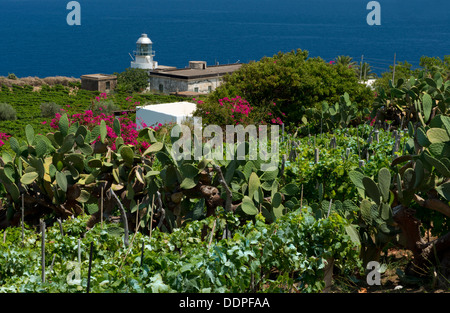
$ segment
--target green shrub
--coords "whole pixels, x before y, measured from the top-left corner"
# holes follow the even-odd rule
[[[93,105],[92,110],[94,114],[95,115],[99,115],[103,113],[103,114],[108,115],[112,115],[114,111],[118,111],[121,110],[112,100],[109,100],[105,101],[95,102]]]
[[[374,98],[373,92],[367,87],[359,82],[353,69],[340,65],[329,64],[319,57],[309,58],[308,51],[298,50],[287,53],[279,53],[271,57],[265,57],[258,61],[242,65],[240,69],[224,78],[224,83],[211,94],[211,98],[217,101],[226,97],[233,97],[238,95],[246,99],[256,109],[275,103],[287,114],[282,122],[298,124],[306,114],[306,110],[310,108],[320,109],[323,101],[333,104],[339,101],[340,97],[346,92],[350,95],[350,101],[358,103],[358,112],[370,105]]]
[[[0,103],[0,121],[15,120],[17,119],[16,112],[16,110],[10,105],[6,103]]]
[[[12,227],[7,230],[6,242],[0,241],[0,292],[29,292],[68,293],[85,292],[88,277],[89,247],[92,243],[92,263],[90,289],[91,293],[155,292],[186,292],[190,293],[205,292],[286,292],[295,288],[299,292],[322,292],[324,285],[323,278],[326,261],[332,258],[339,269],[351,271],[360,270],[356,247],[347,234],[345,228],[348,222],[334,212],[327,218],[315,219],[308,207],[288,214],[270,226],[264,223],[260,214],[254,222],[245,223],[236,230],[232,238],[221,240],[221,234],[225,228],[225,219],[230,220],[232,216],[222,216],[218,219],[212,217],[202,221],[193,221],[169,235],[155,228],[151,238],[138,232],[134,244],[127,249],[123,247],[123,229],[107,222],[103,227],[96,226],[82,235],[88,216],[65,220],[62,225],[65,236],[61,236],[59,225],[49,226],[46,231],[46,259],[47,279],[44,285],[41,280],[40,244],[36,244],[40,236],[26,227],[24,233],[24,244],[20,246],[21,238],[21,227]],[[202,228],[210,230],[215,219],[217,236],[212,236],[209,245],[201,239]],[[78,282],[72,279],[76,277],[73,266],[77,266],[81,269]],[[275,280],[272,273],[279,273]],[[77,252],[80,245],[80,260]],[[4,233],[0,231],[2,239]]]
[[[58,114],[61,110],[61,106],[53,102],[50,102],[46,103],[42,103],[40,106],[41,112],[41,116],[44,117],[54,117],[57,112]]]
[[[13,73],[9,73],[7,77],[8,79],[17,80],[18,79],[16,75]]]
[[[127,68],[124,72],[117,74],[118,79],[118,83],[116,89],[117,92],[127,92],[125,93],[139,92],[148,87],[149,83],[148,80],[149,76],[146,70],[134,68]]]

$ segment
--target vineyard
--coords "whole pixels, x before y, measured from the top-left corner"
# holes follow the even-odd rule
[[[197,159],[175,157],[181,137],[179,124],[158,124],[137,130],[133,110],[137,104],[177,101],[176,97],[138,93],[99,94],[60,86],[33,91],[26,87],[2,87],[0,102],[7,102],[23,116],[19,121],[0,121],[3,136],[0,164],[0,292],[91,292],[95,293],[134,292],[246,293],[251,292],[355,292],[365,290],[392,291],[397,286],[425,287],[429,290],[448,290],[450,277],[449,228],[447,220],[450,216],[450,82],[447,71],[435,68],[389,82],[388,88],[378,88],[372,99],[351,74],[352,69],[311,59],[297,52],[265,59],[247,66],[232,76],[211,96],[192,100],[198,103],[197,113],[205,124],[234,125],[276,125],[280,127],[279,143],[272,140],[257,149],[278,149],[276,165],[267,169],[263,157],[252,158],[250,137],[224,146],[227,151],[244,151],[245,158],[212,158],[210,154]],[[257,102],[257,92],[265,88],[246,89],[245,76],[255,77],[258,65],[282,80],[284,62],[290,66],[298,57],[300,66],[319,66],[328,71],[342,71],[355,86],[339,95],[293,112],[285,109],[294,105],[296,99],[282,96],[282,92],[296,93],[294,88],[280,91],[279,84],[271,97]],[[367,278],[373,262],[377,262],[381,276],[394,273],[396,283],[370,284]],[[212,150],[210,140],[195,138],[204,152]],[[42,112],[55,108],[39,104],[54,102],[58,108],[46,117]],[[181,152],[195,154],[195,146]],[[354,101],[353,94],[361,101],[369,101],[367,105]],[[267,84],[275,82],[272,75]]]

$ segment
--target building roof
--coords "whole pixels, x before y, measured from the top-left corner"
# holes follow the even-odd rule
[[[179,91],[175,92],[172,92],[169,94],[182,97],[193,97],[201,95],[203,95],[203,93],[196,92],[192,91]]]
[[[163,71],[154,71],[150,72],[150,76],[161,76],[173,78],[184,79],[193,79],[213,77],[223,76],[229,73],[231,73],[239,69],[242,65],[240,62],[235,64],[219,65],[213,66],[209,66],[204,69],[185,68],[183,69],[171,69]]]
[[[138,106],[136,110],[142,109],[170,115],[175,116],[180,116],[182,117],[187,116],[191,116],[196,109],[196,104],[191,102],[184,101],[182,102],[177,102],[169,103],[157,104],[142,106]]]
[[[152,44],[152,42],[148,36],[146,36],[148,35],[144,33],[140,35],[142,36],[137,40],[136,44]]]
[[[96,80],[106,80],[117,79],[117,76],[113,75],[101,74],[85,74],[87,75],[83,75],[79,78],[83,79]]]

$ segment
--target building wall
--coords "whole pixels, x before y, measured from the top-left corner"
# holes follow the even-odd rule
[[[81,88],[87,90],[94,91],[98,91],[103,93],[114,90],[117,84],[117,79],[103,80],[99,80],[82,78],[81,81]],[[110,86],[109,90],[106,89],[108,81]]]
[[[188,90],[188,85],[187,80],[184,80],[164,77],[150,76],[149,83],[150,81],[150,89],[153,91],[161,92],[167,94],[179,91],[179,92]],[[161,90],[160,85],[162,85],[162,89]]]
[[[81,88],[87,90],[91,91],[95,91],[98,90],[98,82],[97,80],[93,80],[87,79],[82,78],[81,81]]]
[[[103,80],[98,82],[98,91],[102,92],[106,92],[114,90],[117,84],[117,80]],[[106,88],[108,83],[109,83],[109,89]]]
[[[208,93],[215,90],[221,83],[223,81],[219,78],[213,78],[211,79],[197,80],[193,80],[189,81],[188,86],[188,91],[190,91],[202,93]]]
[[[189,91],[201,93],[208,93],[215,90],[222,82],[221,78],[215,78],[192,80],[180,79],[163,77],[151,76],[149,80],[150,82],[150,89],[154,91],[162,92],[168,94],[172,92],[176,92]],[[160,85],[163,85],[161,90]]]

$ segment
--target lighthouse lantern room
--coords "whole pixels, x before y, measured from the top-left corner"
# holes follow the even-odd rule
[[[153,58],[155,54],[152,48],[152,42],[146,34],[142,34],[140,38],[136,41],[136,49],[133,54],[134,54],[134,59],[131,63],[131,68],[137,68],[149,70],[153,70],[157,68],[158,64]]]

